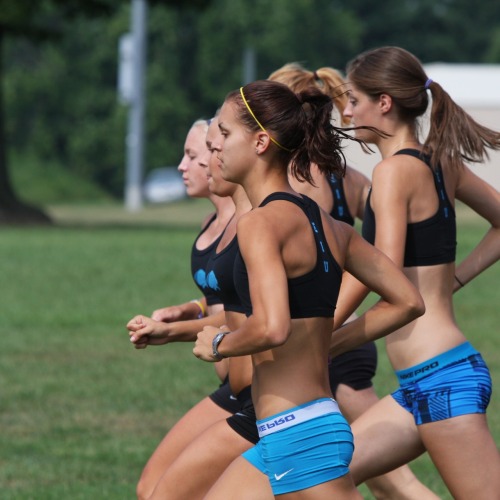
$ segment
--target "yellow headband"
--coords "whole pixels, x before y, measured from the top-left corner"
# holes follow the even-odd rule
[[[249,112],[255,121],[261,129],[263,131],[268,134],[269,138],[275,145],[284,150],[288,152],[293,152],[280,144],[270,135],[269,134],[256,117],[252,110],[251,109],[244,95],[243,88],[244,87],[240,87],[240,93],[243,100]]]

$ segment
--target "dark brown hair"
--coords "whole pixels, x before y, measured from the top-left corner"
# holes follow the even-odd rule
[[[331,124],[332,100],[317,88],[309,88],[296,94],[284,84],[268,80],[259,80],[243,86],[243,92],[246,100],[255,117],[250,113],[242,98],[239,90],[232,91],[225,99],[237,106],[240,122],[250,131],[258,131],[260,128],[256,118],[265,129],[280,145],[272,144],[278,159],[285,168],[290,164],[293,175],[299,180],[311,181],[310,164],[314,162],[323,173],[343,176],[345,171],[345,159],[341,149],[341,139],[349,136]]]
[[[434,167],[438,164],[447,165],[458,168],[464,160],[471,162],[483,162],[488,156],[487,148],[500,149],[500,133],[479,124],[459,106],[453,100],[440,84],[429,79],[421,63],[414,55],[399,47],[383,47],[362,53],[349,63],[347,69],[348,79],[356,88],[374,99],[378,99],[381,94],[386,94],[391,97],[399,115],[400,119],[416,127],[416,120],[426,112],[429,104],[428,89],[432,96],[432,103],[429,132],[423,147],[431,156],[431,162]]]

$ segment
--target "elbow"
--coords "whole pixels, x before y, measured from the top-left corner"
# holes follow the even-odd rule
[[[266,328],[265,337],[266,348],[275,348],[281,346],[286,343],[291,331],[291,327],[290,323],[286,325],[282,325],[270,326]]]
[[[407,303],[408,314],[412,320],[416,319],[424,314],[426,309],[424,301],[422,297],[419,292],[416,292],[411,300]]]

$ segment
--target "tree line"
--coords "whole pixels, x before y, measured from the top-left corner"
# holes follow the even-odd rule
[[[347,62],[361,51],[381,45],[399,45],[413,52],[425,63],[434,61],[500,63],[500,3],[495,0],[485,0],[478,7],[467,0],[390,0],[375,3],[370,0],[177,0],[149,0],[147,65],[146,146],[146,169],[178,162],[187,130],[195,118],[212,116],[227,92],[241,85],[243,76],[243,53],[250,48],[256,55],[256,78],[265,78],[273,71],[287,62],[298,61],[313,70],[323,66],[331,66],[343,71]],[[43,161],[56,161],[69,170],[90,179],[117,197],[123,196],[126,122],[127,109],[117,100],[118,45],[120,36],[130,30],[130,2],[126,0],[15,0],[0,0],[0,40],[3,46],[2,81],[4,98],[0,105],[0,114],[4,116],[4,139],[0,115],[0,139],[5,144],[0,155],[5,155],[5,150],[31,154]],[[0,215],[6,208],[5,185],[11,165],[0,158]]]

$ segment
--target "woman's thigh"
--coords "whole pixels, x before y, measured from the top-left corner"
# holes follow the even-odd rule
[[[165,436],[152,455],[149,459],[142,473],[138,487],[138,496],[146,498],[151,494],[160,478],[167,469],[187,446],[208,428],[215,423],[220,421],[224,421],[231,414],[214,403],[210,398],[206,397],[186,413],[171,429]]]
[[[238,498],[238,500],[274,500],[274,498],[269,481],[266,475],[260,471],[244,458],[240,456],[228,467],[208,493],[204,500],[219,500],[228,498]]]
[[[500,499],[500,455],[497,447],[489,430],[485,414],[470,414],[418,426],[420,434],[430,456],[451,493],[456,499]]]
[[[425,451],[412,415],[404,409],[390,396],[386,396],[371,407],[351,424],[355,447],[353,457],[349,468],[356,484],[360,484],[370,478],[381,475],[409,462],[414,459]]]
[[[214,424],[189,444],[165,472],[157,484],[151,499],[174,500],[183,500],[187,499],[194,500],[202,498],[230,464],[234,460],[253,445],[237,433],[227,424],[225,419]]]

